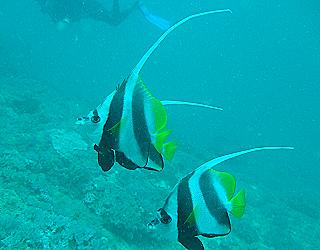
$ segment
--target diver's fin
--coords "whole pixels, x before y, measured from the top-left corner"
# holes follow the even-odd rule
[[[230,9],[223,9],[221,10],[216,10],[204,12],[188,16],[175,24],[165,31],[160,37],[149,49],[143,56],[135,67],[132,71],[132,74],[138,76],[143,66],[150,56],[155,50],[159,45],[167,36],[169,34],[179,26],[191,19],[202,16],[210,14],[220,13],[227,12],[232,13]]]
[[[207,108],[212,109],[218,110],[222,111],[223,109],[221,107],[217,107],[209,105],[198,103],[191,102],[179,101],[164,100],[160,102],[165,106],[170,105],[183,105],[199,107]]]
[[[163,30],[167,30],[170,26],[170,22],[163,18],[159,16],[152,14],[142,2],[140,1],[138,5],[139,8],[146,20],[152,24]]]
[[[241,218],[243,216],[245,208],[245,191],[243,190],[241,190],[236,196],[231,199],[231,203],[232,207],[230,213],[231,211],[232,215],[236,217],[237,218]]]
[[[178,240],[186,249],[195,250],[204,250],[204,247],[201,241],[196,237],[179,237]]]

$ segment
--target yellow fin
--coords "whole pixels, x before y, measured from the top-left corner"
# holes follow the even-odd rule
[[[165,107],[163,105],[160,100],[159,100],[153,96],[145,85],[140,75],[137,81],[140,87],[140,89],[143,93],[145,100],[147,100],[150,105],[151,109],[153,122],[155,131],[151,132],[155,133],[166,127],[167,123],[167,115]]]
[[[188,217],[185,222],[186,225],[186,223],[190,226],[188,227],[193,227],[196,223],[197,218],[199,217],[200,209],[199,205],[197,204],[193,209],[189,216]]]
[[[173,158],[176,151],[177,146],[175,142],[169,142],[163,145],[163,154],[165,158],[169,161]]]
[[[232,207],[230,212],[237,218],[241,218],[243,216],[245,209],[245,191],[242,189],[236,196],[231,199],[231,205]]]
[[[157,133],[155,136],[155,141],[154,145],[157,151],[160,153],[162,152],[163,146],[164,143],[170,134],[171,132],[170,130],[166,130],[160,133]]]
[[[167,160],[171,160],[175,153],[176,149],[176,145],[173,141],[165,144],[164,143],[171,132],[166,128],[167,122],[167,115],[166,110],[161,101],[154,97],[147,88],[143,82],[143,81],[140,75],[137,80],[137,83],[139,87],[139,91],[143,93],[145,103],[146,103],[149,108],[146,117],[150,120],[148,124],[151,125],[150,128],[151,129],[150,133],[155,136],[156,140],[152,142],[154,146],[158,152],[164,155]]]
[[[227,199],[229,201],[231,200],[235,192],[236,185],[236,181],[233,175],[230,174],[226,172],[221,172],[211,169],[210,169],[218,178],[219,183],[222,185],[226,193]]]
[[[167,123],[167,116],[165,108],[159,100],[155,98],[154,97],[151,101],[153,114],[154,118],[155,132],[159,131],[165,127],[166,127]]]

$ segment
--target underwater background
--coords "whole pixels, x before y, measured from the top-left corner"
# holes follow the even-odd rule
[[[97,156],[83,128],[75,124],[77,117],[85,115],[103,101],[130,72],[145,52],[163,32],[147,22],[137,10],[116,28],[95,20],[81,20],[60,31],[34,0],[0,0],[0,249],[184,249],[176,242],[159,239],[147,232],[146,227],[177,181],[203,163],[217,156],[253,147],[264,146],[294,146],[294,151],[266,151],[235,159],[217,167],[236,176],[238,186],[247,189],[247,205],[244,217],[240,221],[231,217],[233,230],[229,236],[203,240],[207,249],[320,249],[320,191],[320,142],[320,5],[318,1],[251,1],[247,0],[233,1],[158,1],[144,0],[147,7],[173,23],[190,14],[213,9],[230,8],[234,14],[217,14],[194,19],[170,34],[148,61],[142,71],[142,76],[149,89],[159,99],[194,101],[223,107],[223,112],[189,107],[168,106],[169,126],[179,144],[178,151],[173,161],[161,173],[146,171],[129,171],[116,165],[110,172],[104,173],[97,163]],[[130,6],[134,1],[123,0],[120,6]]]

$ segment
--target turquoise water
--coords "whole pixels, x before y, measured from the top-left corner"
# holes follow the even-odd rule
[[[160,99],[195,101],[223,107],[223,112],[187,107],[168,107],[169,126],[179,145],[175,159],[160,173],[145,171],[129,171],[115,165],[110,172],[104,173],[97,164],[97,156],[83,128],[75,124],[77,117],[85,115],[102,102],[129,73],[145,52],[163,32],[148,23],[137,10],[116,28],[94,20],[80,20],[60,31],[34,0],[7,1],[1,0],[0,5],[0,150],[0,249],[183,249],[177,242],[161,240],[147,232],[146,226],[178,180],[204,162],[217,156],[257,146],[295,146],[295,151],[265,151],[242,157],[223,164],[219,169],[232,173],[238,181],[238,186],[247,189],[247,204],[245,216],[240,220],[231,218],[233,228],[231,234],[223,238],[203,239],[206,249],[319,249],[320,227],[319,200],[320,120],[319,106],[320,52],[319,16],[320,6],[316,1],[206,1],[172,1],[168,2],[145,0],[145,6],[173,23],[190,14],[211,9],[230,8],[234,13],[207,16],[190,21],[170,35],[151,57],[142,70],[142,77],[153,94]],[[131,5],[133,1],[121,1],[122,8]]]

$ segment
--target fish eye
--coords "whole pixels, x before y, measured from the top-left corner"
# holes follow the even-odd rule
[[[172,220],[172,218],[168,215],[160,218],[161,223],[165,224],[169,224]]]
[[[101,120],[99,114],[98,116],[98,112],[96,108],[93,112],[93,117],[92,115],[91,120],[93,123],[97,123],[101,121],[99,120]]]
[[[96,116],[97,115],[91,117],[91,121],[94,123],[96,123],[100,122],[101,119],[100,118],[98,115]]]

